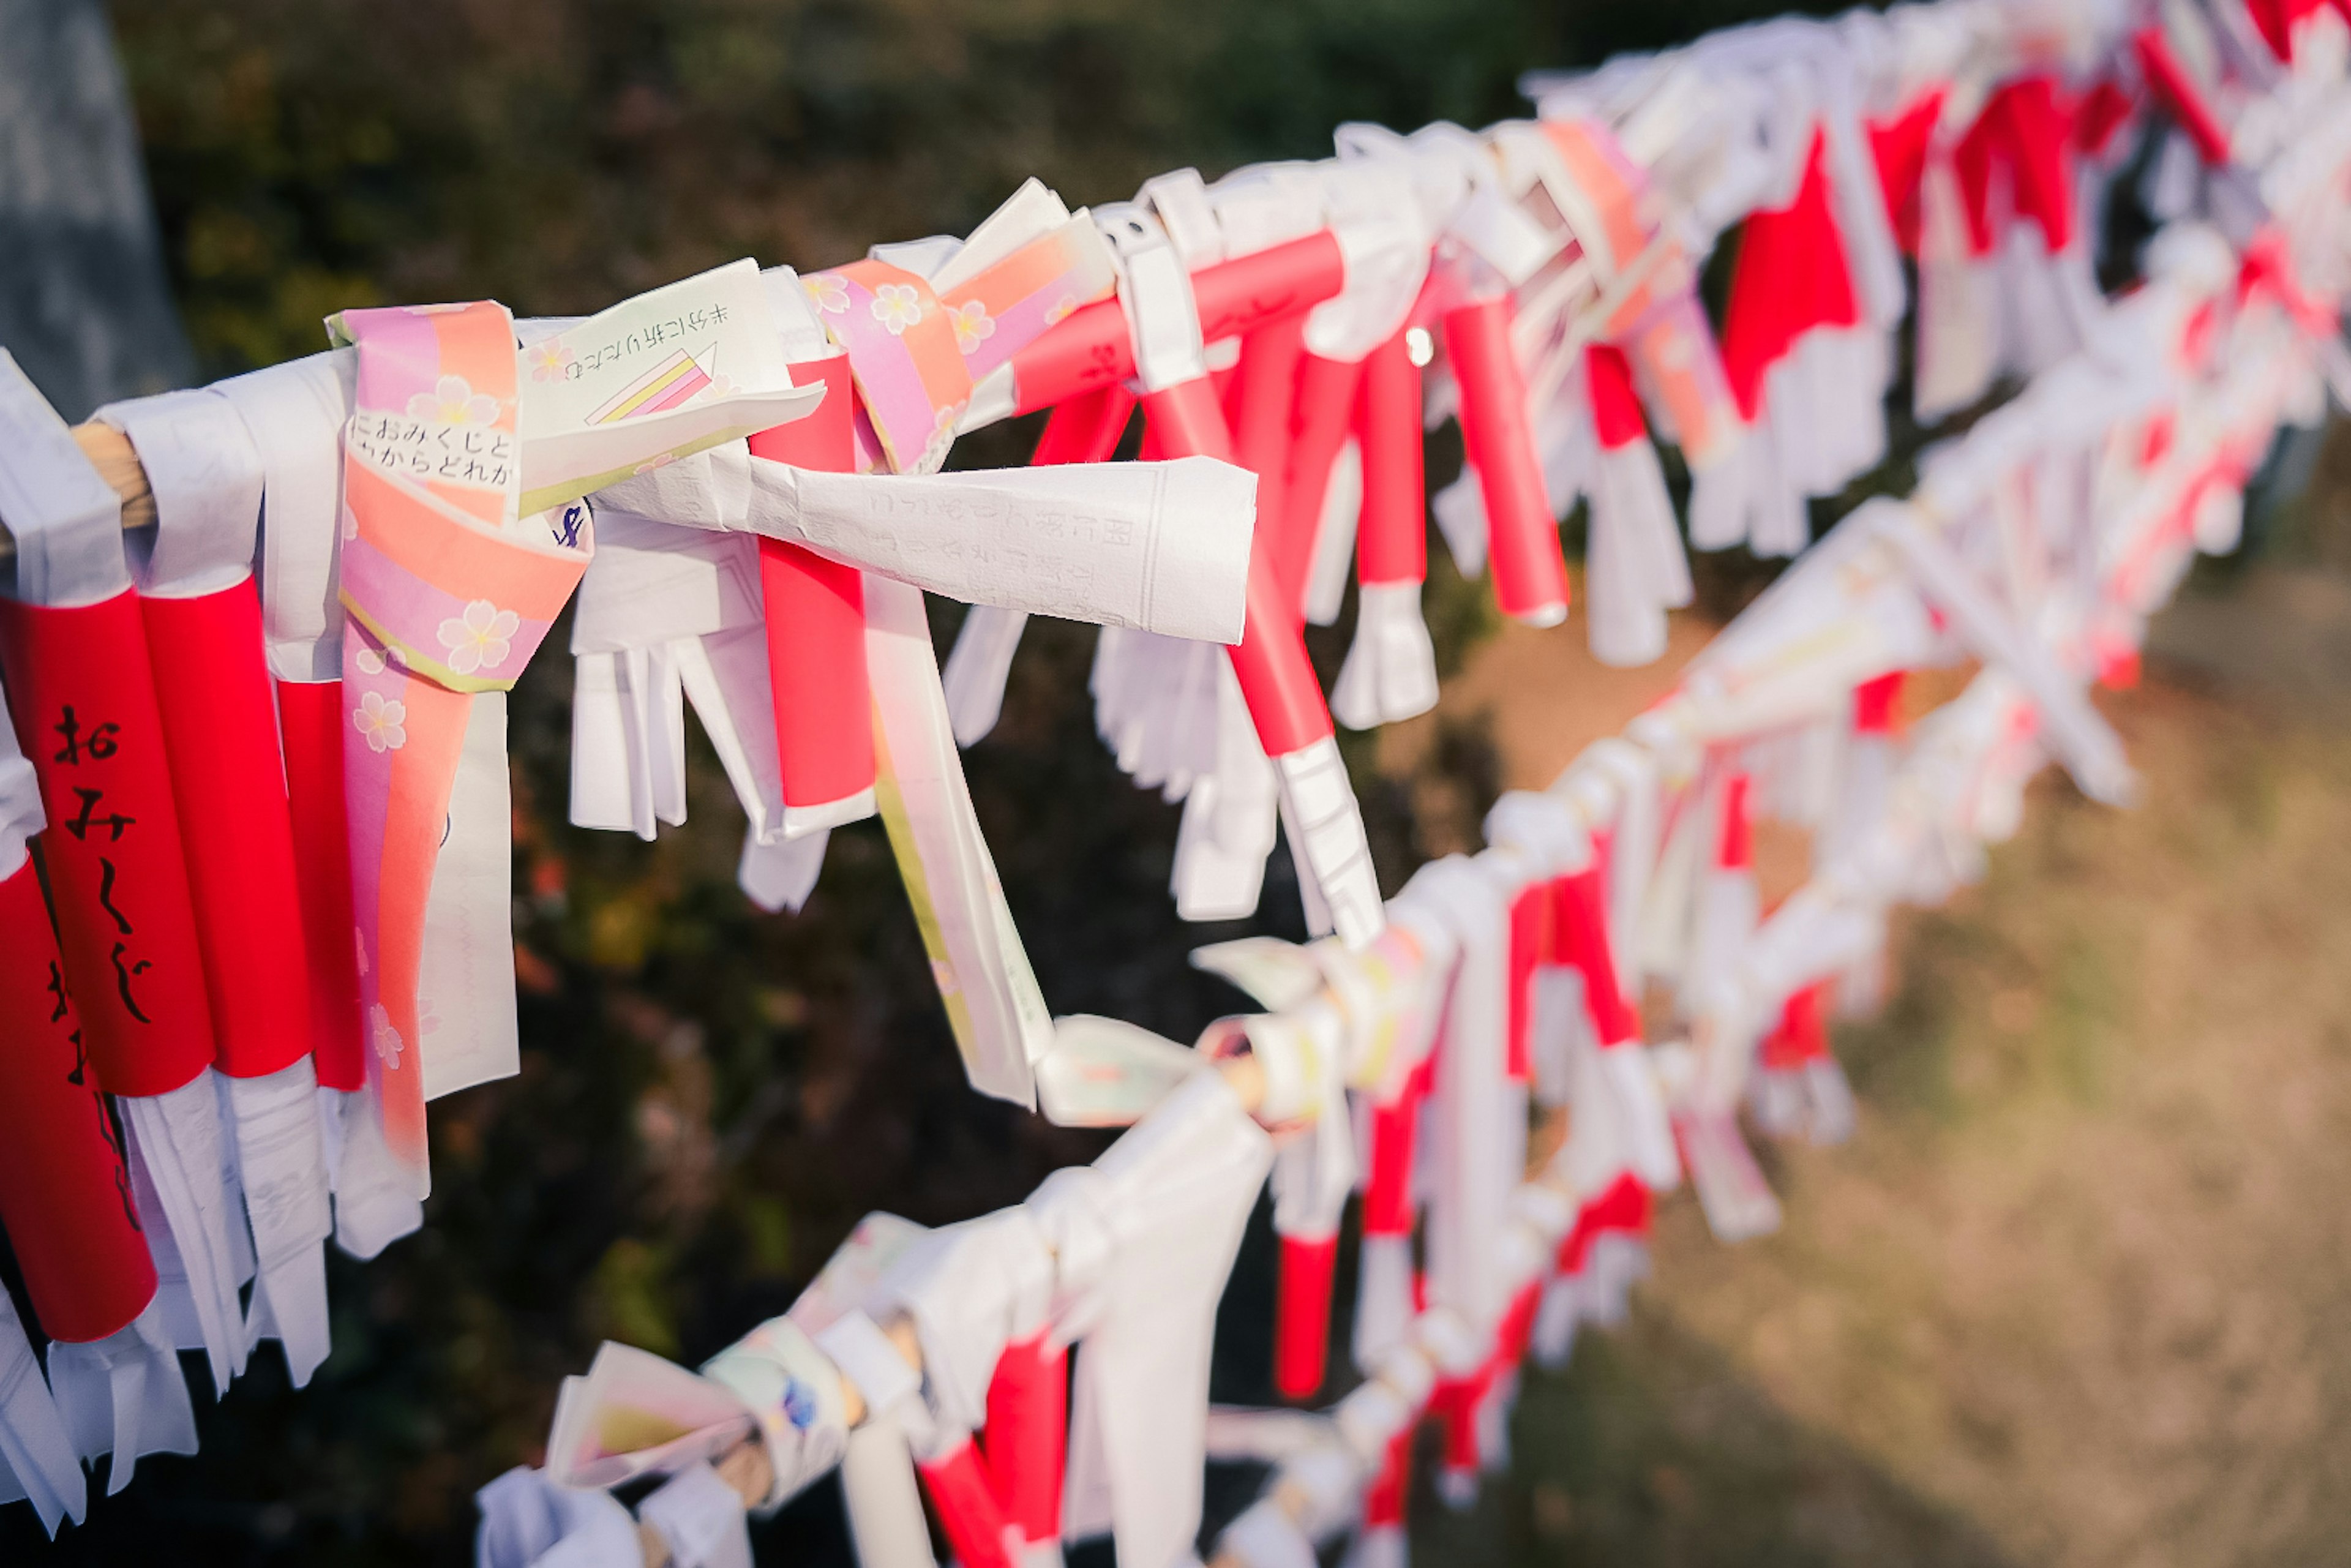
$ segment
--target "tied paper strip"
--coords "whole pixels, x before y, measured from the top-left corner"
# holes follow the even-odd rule
[[[301,1387],[329,1350],[322,1244],[332,1228],[311,1059],[310,961],[306,950],[292,817],[286,790],[261,612],[250,569],[264,478],[259,456],[229,400],[203,391],[111,405],[99,415],[130,435],[148,475],[159,514],[155,538],[142,563],[141,604],[165,729],[173,795],[183,821],[221,1079],[260,1271],[246,1327],[248,1348],[263,1337],[282,1338],[292,1384]]]
[[[350,619],[344,643],[345,757],[363,1031],[371,1087],[387,1148],[419,1197],[429,1191],[419,988],[426,905],[465,748],[474,694],[509,690],[582,575],[593,545],[584,507],[519,519],[521,476],[517,438],[518,373],[511,318],[501,304],[480,302],[462,306],[351,310],[337,319],[337,329],[360,351],[355,414],[346,433],[340,599]]]
[[[545,512],[664,463],[805,417],[819,402],[816,389],[794,384],[773,326],[758,266],[744,259],[638,296],[525,348],[518,427],[522,450],[521,515]]]
[[[943,466],[959,419],[970,398],[972,376],[957,341],[957,329],[923,277],[885,261],[870,259],[805,277],[802,283],[830,337],[848,351],[859,397],[885,465],[893,473],[933,474]]]
[[[898,474],[929,474],[942,466],[977,382],[1077,309],[1110,296],[1115,282],[1115,267],[1093,224],[1082,212],[1073,216],[1050,192],[1032,179],[945,259],[918,271],[876,257],[806,277],[801,283],[826,332],[849,355],[859,399],[883,465]],[[923,263],[923,258],[904,248],[902,259]]]
[[[206,1350],[217,1390],[244,1368],[238,1247],[244,1233],[225,1197],[217,1098],[208,1071],[215,1048],[159,707],[137,596],[130,590],[117,498],[11,358],[0,350],[0,516],[17,540],[16,599],[0,605],[0,665],[5,668],[18,737],[36,770],[51,830],[45,835],[44,865],[57,916],[64,968],[99,1086],[120,1098],[122,1119],[135,1138],[152,1135],[141,1207],[164,1289],[156,1306],[170,1311],[183,1345]],[[123,1376],[139,1375],[126,1344]]]
[[[81,1523],[87,1513],[86,1484],[70,1437],[57,1407],[12,1301],[0,1291],[0,1503],[29,1499],[52,1539],[63,1519]]]
[[[158,1279],[132,1196],[128,1160],[88,1062],[33,869],[22,864],[0,883],[0,1004],[13,1022],[8,1048],[0,1060],[0,1216],[39,1321],[52,1339],[80,1343],[104,1340],[136,1320],[154,1298]]]
[[[996,870],[969,801],[919,590],[877,576],[866,582],[868,665],[872,685],[879,805],[969,1080],[981,1092],[1034,1108],[1032,1065],[1051,1045],[1052,1021],[1008,911]]]
[[[1673,238],[1647,216],[1653,201],[1647,179],[1606,129],[1588,120],[1545,120],[1544,138],[1556,161],[1547,170],[1542,187],[1559,207],[1605,289],[1608,309],[1599,328],[1600,338],[1621,348],[1638,367],[1666,433],[1678,444],[1694,472],[1708,469],[1730,458],[1739,442],[1740,423],[1698,292],[1696,271]]]

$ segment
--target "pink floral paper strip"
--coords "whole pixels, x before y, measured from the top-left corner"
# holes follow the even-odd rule
[[[346,311],[335,326],[360,350],[356,410],[346,434],[340,596],[349,619],[343,662],[346,775],[356,933],[370,1083],[388,1146],[422,1197],[429,1189],[418,989],[426,906],[474,694],[510,688],[580,580],[592,548],[583,507],[518,517],[517,359],[510,314],[495,301],[470,304]]]

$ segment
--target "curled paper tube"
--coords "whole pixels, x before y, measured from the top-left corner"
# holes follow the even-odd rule
[[[1330,361],[1310,352],[1301,357],[1290,423],[1289,459],[1282,507],[1287,536],[1282,564],[1285,587],[1304,609],[1311,569],[1319,545],[1318,532],[1338,456],[1351,432],[1364,369],[1363,362]]]
[[[1228,402],[1234,459],[1259,476],[1257,533],[1281,602],[1298,613],[1312,546],[1313,517],[1297,516],[1290,510],[1287,480],[1300,367],[1304,357],[1303,316],[1276,319],[1242,339],[1238,375]]]
[[[101,1087],[115,1094],[154,1095],[182,1089],[213,1062],[214,1042],[187,880],[181,829],[163,753],[164,733],[135,594],[128,590],[96,604],[58,610],[12,601],[0,603],[0,653],[20,743],[35,767],[51,827],[45,839],[45,861],[69,984],[77,998],[87,1047]]]
[[[1284,1398],[1297,1403],[1310,1399],[1321,1389],[1325,1378],[1332,1297],[1339,1240],[1335,1234],[1323,1237],[1281,1237],[1280,1241],[1274,1381],[1277,1392]]]
[[[1496,298],[1456,308],[1443,318],[1447,350],[1461,396],[1461,417],[1468,463],[1477,470],[1489,528],[1489,550],[1498,605],[1505,615],[1535,626],[1556,625],[1568,614],[1568,583],[1558,528],[1549,507],[1528,417],[1525,384],[1510,348],[1509,301]]]
[[[1341,291],[1346,266],[1336,237],[1327,230],[1251,255],[1202,268],[1191,280],[1204,343],[1240,335],[1272,320],[1297,315]],[[1017,354],[997,375],[1010,374],[1009,405],[987,410],[987,416],[1008,417],[1056,405],[1135,375],[1134,350],[1123,304],[1114,298],[1083,306]],[[987,401],[986,382],[974,397],[974,420],[980,419]]]
[[[1405,331],[1372,351],[1362,366],[1354,411],[1356,434],[1364,455],[1363,497],[1357,538],[1358,577],[1366,585],[1422,582],[1426,574],[1426,492],[1421,422],[1421,376]]]
[[[126,1154],[88,1062],[35,869],[22,862],[0,884],[0,1017],[9,1019],[7,1046],[0,1051],[0,1217],[42,1328],[54,1339],[83,1343],[103,1340],[133,1322],[154,1296],[158,1278],[133,1201]]]
[[[1007,1344],[987,1390],[987,1422],[980,1437],[994,1488],[1003,1505],[1007,1522],[1019,1531],[1025,1561],[1033,1554],[1058,1553],[1067,1425],[1068,1349],[1042,1334]]]
[[[297,873],[295,831],[287,795],[279,782],[280,740],[265,657],[259,600],[250,577],[227,589],[190,598],[142,597],[141,602],[174,796],[185,832],[188,873],[211,1007],[218,1066],[233,1078],[257,1078],[279,1072],[311,1053],[310,965]]]
[[[871,689],[866,663],[863,587],[860,571],[786,540],[759,538],[760,574],[787,837],[835,826],[872,814],[875,777]],[[852,421],[855,403],[846,354],[795,368],[798,374],[815,370],[828,390],[815,414],[749,438],[752,455],[814,471],[845,473],[853,469]]]
[[[349,830],[345,808],[342,729],[346,722],[340,681],[277,683],[278,718],[297,857],[302,872],[299,888],[309,976],[310,1041],[319,1086],[348,1092],[363,1089],[367,1079],[360,1039],[360,987],[355,946],[348,937],[354,925],[348,850]]]

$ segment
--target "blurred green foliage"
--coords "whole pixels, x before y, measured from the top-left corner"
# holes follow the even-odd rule
[[[523,314],[574,314],[735,256],[829,266],[878,240],[965,230],[1032,172],[1076,202],[1118,198],[1163,168],[1323,154],[1340,120],[1483,122],[1518,111],[1516,73],[1669,42],[1780,5],[1275,0],[117,0],[114,9],[183,310],[209,373],[221,374],[322,348],[320,318],[352,304],[497,297]],[[0,1560],[423,1564],[469,1561],[473,1490],[538,1453],[557,1386],[608,1335],[693,1359],[781,1308],[860,1215],[877,1207],[942,1223],[1018,1200],[1049,1170],[1102,1146],[967,1091],[884,841],[872,824],[835,834],[820,888],[800,917],[762,916],[732,885],[740,818],[715,765],[698,757],[689,826],[650,844],[565,825],[569,665],[559,630],[512,701],[522,1073],[433,1108],[434,1190],[423,1231],[366,1266],[334,1258],[335,1354],[307,1391],[287,1390],[274,1350],[201,1424],[202,1455],[142,1462],[136,1484],[49,1548],[22,1510],[0,1510]],[[1177,810],[1124,781],[1091,732],[1086,628],[1039,622],[1026,638],[998,732],[967,758],[975,801],[1050,1005],[1123,1017],[1184,1040],[1239,999],[1185,965],[1191,946],[1236,932],[1177,923],[1165,893]],[[1393,890],[1425,852],[1404,784],[1374,775],[1368,745],[1349,742],[1384,883]],[[762,1531],[762,1561],[844,1561],[838,1517],[823,1488]],[[1449,661],[1487,624],[1486,597],[1434,557],[1430,615]],[[1437,748],[1480,816],[1494,786],[1473,726]],[[1277,855],[1256,927],[1299,936],[1295,883]],[[1019,462],[1029,431],[975,443],[970,460]],[[1313,639],[1329,675],[1345,627]],[[1219,1366],[1220,1391],[1264,1374]],[[1245,1270],[1236,1295],[1270,1288]]]

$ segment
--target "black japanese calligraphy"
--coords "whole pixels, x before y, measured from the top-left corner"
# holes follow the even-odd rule
[[[78,839],[86,841],[91,826],[104,827],[112,830],[109,842],[120,841],[125,831],[136,823],[136,819],[118,812],[100,818],[94,818],[94,813],[103,799],[104,791],[76,786],[73,792],[81,800],[81,810],[78,816],[63,824]]]
[[[99,904],[116,923],[121,935],[128,936],[135,933],[135,926],[113,903],[113,894],[118,874],[117,870],[111,859],[100,856],[101,875],[99,897]]]
[[[73,705],[63,705],[60,722],[53,727],[66,744],[53,757],[54,762],[78,767],[86,752],[90,758],[101,761],[112,758],[119,749],[120,725],[110,722],[100,722],[90,727],[88,737],[84,738]]]
[[[131,983],[134,977],[144,973],[152,967],[151,960],[138,960],[126,964],[127,944],[118,940],[114,945],[110,956],[117,975],[119,990],[125,1007],[136,1019],[143,1023],[152,1023],[152,1019],[141,1009],[132,992]]]

